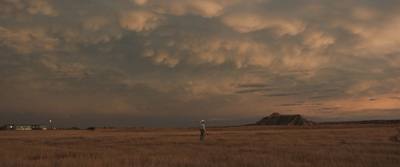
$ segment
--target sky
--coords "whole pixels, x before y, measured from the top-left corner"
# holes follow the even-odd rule
[[[0,4],[0,125],[21,123],[30,124],[48,124],[51,118],[53,127],[196,127],[202,118],[208,126],[251,124],[275,112],[282,114],[299,114],[310,120],[319,122],[382,119],[400,119],[400,13],[398,0],[342,0],[305,0],[122,0],[2,0]]]

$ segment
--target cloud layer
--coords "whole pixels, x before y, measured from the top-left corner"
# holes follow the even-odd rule
[[[64,120],[63,126],[75,126],[67,121],[73,117],[85,119],[87,115],[98,115],[99,118],[82,125],[99,124],[100,117],[115,116],[115,120],[109,123],[117,122],[121,115],[131,118],[133,122],[146,118],[174,120],[167,123],[149,124],[153,126],[193,126],[186,123],[200,119],[225,120],[260,117],[276,112],[287,114],[301,114],[317,118],[358,119],[365,118],[372,119],[376,117],[392,119],[400,116],[400,35],[398,29],[400,25],[400,11],[395,8],[400,4],[394,0],[378,2],[368,1],[335,2],[331,1],[314,1],[238,0],[225,1],[205,0],[159,0],[59,1],[42,0],[28,1],[8,0],[0,3],[0,114],[7,116],[0,119],[0,123],[15,123],[27,113],[43,118],[52,116]],[[124,126],[141,126],[134,123]]]

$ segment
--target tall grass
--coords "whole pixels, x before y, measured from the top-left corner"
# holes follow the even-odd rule
[[[399,166],[400,162],[400,125],[388,125],[384,126],[370,125],[346,126],[337,125],[333,126],[299,127],[242,127],[208,128],[204,142],[199,141],[199,131],[193,128],[181,129],[141,129],[119,130],[97,130],[93,131],[81,130],[18,131],[0,131],[0,167],[60,167],[83,166],[88,167],[143,166],[147,167],[156,166],[212,166],[225,167],[240,166],[244,167],[265,166],[275,166],[279,167],[294,166],[357,166],[364,167],[368,166],[381,167]]]

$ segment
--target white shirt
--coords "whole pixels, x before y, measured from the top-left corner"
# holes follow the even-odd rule
[[[206,131],[204,123],[201,123],[199,126],[199,130],[202,130]]]

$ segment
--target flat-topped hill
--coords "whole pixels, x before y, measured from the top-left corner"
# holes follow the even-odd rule
[[[259,121],[256,122],[255,125],[262,125],[266,126],[283,125],[295,126],[314,125],[318,125],[318,123],[311,121],[309,121],[303,118],[299,115],[282,115],[278,113],[274,113],[269,116],[265,117]]]

